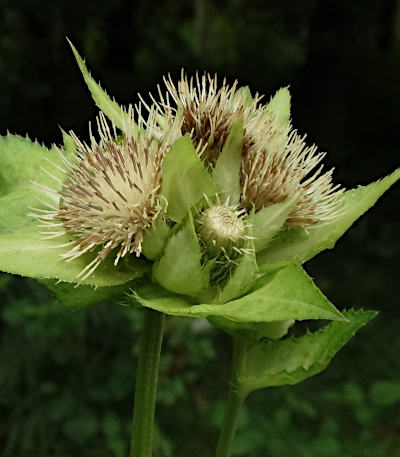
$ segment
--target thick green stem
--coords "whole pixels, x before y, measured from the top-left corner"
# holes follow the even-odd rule
[[[235,436],[237,423],[242,405],[246,396],[246,393],[242,392],[238,383],[238,376],[241,366],[244,361],[245,353],[242,343],[239,338],[234,338],[232,373],[224,418],[216,452],[216,457],[231,457],[231,451]]]
[[[144,321],[136,380],[132,429],[131,446],[130,457],[152,457],[155,407],[157,388],[159,364],[165,319],[165,314],[148,309],[144,309]]]

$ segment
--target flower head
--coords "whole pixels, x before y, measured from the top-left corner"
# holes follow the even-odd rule
[[[326,153],[318,153],[315,145],[308,147],[304,141],[305,137],[300,137],[295,130],[287,128],[277,141],[274,133],[268,133],[263,143],[259,137],[250,147],[243,148],[241,179],[241,203],[243,207],[249,209],[253,207],[258,210],[276,203],[282,202],[292,197],[298,196],[297,203],[285,222],[285,226],[302,228],[312,225],[320,221],[334,218],[340,214],[341,200],[338,196],[343,192],[339,185],[335,186],[332,182],[333,169],[325,173],[321,173],[323,166],[317,167],[324,157]]]
[[[51,211],[34,214],[47,228],[59,230],[51,233],[50,237],[60,236],[67,232],[74,235],[71,248],[63,257],[67,260],[72,260],[87,252],[99,248],[97,256],[80,274],[83,280],[91,274],[112,250],[119,247],[115,259],[115,264],[129,252],[140,256],[143,230],[152,225],[157,218],[163,211],[158,197],[161,183],[161,163],[166,150],[165,143],[145,134],[142,128],[135,137],[126,133],[118,137],[114,128],[110,128],[102,112],[97,119],[98,140],[90,130],[90,143],[81,142],[76,135],[71,133],[78,153],[71,160],[59,151],[66,173],[66,179],[58,193],[60,204]],[[147,121],[148,126],[152,125],[153,115]]]

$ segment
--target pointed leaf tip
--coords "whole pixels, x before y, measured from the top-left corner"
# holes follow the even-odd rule
[[[276,238],[271,241],[266,248],[259,253],[257,259],[260,265],[273,263],[281,260],[293,261],[300,264],[310,259],[325,249],[332,249],[335,245],[338,239],[350,228],[353,223],[375,204],[378,199],[394,184],[400,179],[400,167],[391,174],[382,179],[365,186],[360,186],[345,192],[343,198],[343,210],[338,218],[328,221],[322,221],[306,230],[293,228],[288,228],[281,231]]]
[[[85,81],[94,101],[98,107],[115,125],[119,129],[132,135],[137,135],[138,127],[126,109],[118,104],[115,100],[110,97],[105,90],[103,90],[100,84],[96,82],[87,68],[84,60],[80,55],[70,40],[67,38],[69,44]]]
[[[213,170],[212,176],[223,196],[229,196],[229,202],[233,205],[238,205],[240,198],[240,172],[242,156],[243,140],[243,117],[240,117],[233,125],[220,155]]]
[[[284,130],[289,126],[290,118],[291,95],[289,91],[288,87],[284,87],[279,89],[276,93],[271,99],[267,106],[267,111],[275,115],[278,126],[280,130]]]

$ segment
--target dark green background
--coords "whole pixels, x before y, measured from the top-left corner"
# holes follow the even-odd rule
[[[290,84],[293,100],[293,125],[328,152],[327,167],[336,166],[335,180],[348,188],[380,178],[399,166],[400,74],[400,13],[396,0],[364,1],[301,0],[294,2],[271,0],[192,0],[134,1],[0,0],[0,133],[28,133],[48,145],[61,142],[59,126],[86,136],[88,122],[97,114],[64,37],[68,36],[87,59],[94,75],[120,103],[137,102],[136,93],[151,91],[167,71],[178,76],[180,69],[216,72],[271,97],[277,88]],[[241,420],[234,456],[257,457],[400,457],[400,392],[399,233],[398,213],[399,189],[397,185],[338,244],[334,252],[323,253],[306,267],[326,294],[338,307],[365,307],[381,311],[379,317],[365,329],[338,355],[326,372],[295,387],[271,389],[251,394]],[[142,317],[137,310],[109,303],[78,311],[58,307],[43,287],[29,280],[0,275],[0,456],[17,457],[126,456],[138,341]],[[157,457],[212,457],[221,419],[230,359],[229,338],[198,320],[168,320],[159,391]]]

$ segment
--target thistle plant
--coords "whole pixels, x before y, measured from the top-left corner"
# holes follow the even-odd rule
[[[169,76],[164,79],[165,85],[135,106],[122,107],[95,82],[75,48],[71,46],[86,83],[100,112],[86,141],[63,131],[63,145],[48,149],[21,136],[9,135],[0,138],[1,168],[0,234],[0,270],[38,279],[51,289],[62,304],[83,307],[108,298],[125,296],[130,305],[142,307],[144,322],[135,393],[130,457],[151,457],[152,449],[157,380],[165,316],[207,318],[211,324],[233,336],[233,363],[225,416],[215,456],[230,457],[237,418],[243,401],[252,391],[267,387],[296,384],[322,371],[345,343],[376,314],[372,311],[337,309],[316,286],[301,265],[325,249],[330,249],[345,232],[400,176],[400,170],[368,186],[346,191],[333,181],[333,170],[323,171],[323,155],[291,126],[289,89],[283,87],[267,102],[258,94],[252,95],[249,89],[207,74],[189,77],[183,72],[177,83]],[[289,330],[301,320],[325,321],[317,331],[295,339]]]

